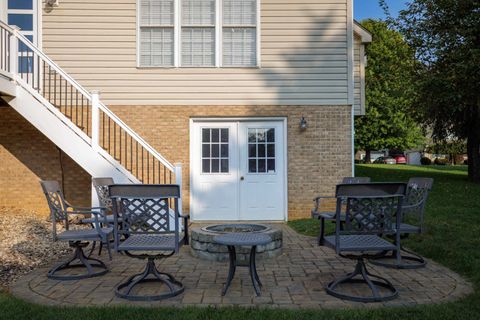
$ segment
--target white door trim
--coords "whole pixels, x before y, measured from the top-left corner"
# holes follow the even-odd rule
[[[22,13],[20,14],[31,12],[33,13],[33,29],[31,33],[34,35],[34,44],[42,51],[43,37],[43,0],[32,0],[33,5],[33,9],[19,10],[12,9],[8,11],[8,0],[0,0],[0,19],[6,23],[8,23],[8,13]]]
[[[191,221],[196,221],[192,211],[192,207],[194,202],[194,178],[193,165],[195,160],[194,131],[193,129],[196,122],[244,122],[267,121],[275,121],[282,122],[283,126],[284,149],[283,153],[284,163],[283,181],[284,204],[283,206],[284,210],[284,221],[288,221],[288,140],[287,121],[287,117],[196,117],[192,117],[189,122],[189,152],[190,154],[189,159],[190,163],[189,168],[190,172],[189,183],[190,192],[189,193]]]

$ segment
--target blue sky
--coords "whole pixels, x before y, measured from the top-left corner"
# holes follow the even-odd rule
[[[383,11],[378,4],[379,0],[354,0],[354,15],[356,20],[361,20],[367,18],[385,18]],[[395,18],[400,10],[405,8],[405,4],[408,0],[387,0],[388,5],[391,13]]]

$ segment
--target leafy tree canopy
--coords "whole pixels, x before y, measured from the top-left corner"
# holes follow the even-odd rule
[[[469,160],[469,178],[473,181],[480,182],[480,0],[412,0],[408,5],[406,10],[400,12],[399,18],[391,21],[398,31],[402,33],[406,41],[414,51],[416,59],[420,64],[415,69],[415,75],[418,86],[415,96],[415,104],[420,119],[424,125],[431,129],[435,140],[462,139],[467,139],[467,148]],[[385,2],[379,1],[386,7]]]
[[[384,149],[406,149],[416,147],[422,141],[423,135],[411,112],[414,101],[414,74],[415,64],[412,50],[406,43],[399,32],[389,29],[387,22],[368,19],[360,23],[372,34],[373,42],[367,46],[366,51],[368,62],[366,69],[366,115],[356,119],[355,126],[355,140],[356,148],[367,150],[367,160],[369,160],[369,151]]]

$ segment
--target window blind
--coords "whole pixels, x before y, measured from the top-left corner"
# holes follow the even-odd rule
[[[173,66],[174,62],[174,0],[140,0],[140,66]]]
[[[182,25],[190,25],[215,26],[215,0],[182,0]]]
[[[174,62],[174,43],[173,45],[174,35],[173,28],[152,28],[150,27],[146,28],[142,27],[141,30],[140,57],[140,64],[143,66],[173,66]]]
[[[256,57],[256,42],[257,4],[257,0],[223,0],[223,50],[223,66],[231,67],[254,66],[257,64]]]
[[[161,25],[166,26],[173,26],[174,22],[174,0],[141,0],[141,7],[140,22],[142,26],[150,26],[154,25],[159,26]]]
[[[215,66],[215,28],[182,28],[182,66]]]
[[[173,66],[177,64],[186,67],[213,67],[218,63],[215,50],[220,49],[221,65],[227,67],[251,67],[257,65],[257,40],[259,36],[257,26],[257,0],[139,0],[139,66]],[[217,20],[217,5],[221,7],[220,16]],[[215,45],[217,41],[221,42],[220,46]],[[178,39],[179,45],[175,44]],[[175,48],[179,49],[176,53]]]
[[[215,4],[216,0],[182,0],[182,16],[181,49],[181,65],[192,67],[210,67],[215,65]]]
[[[223,29],[223,65],[236,67],[245,66],[256,66],[256,28],[239,28],[229,27]]]
[[[223,0],[223,21],[224,25],[245,25],[256,26],[256,0]]]

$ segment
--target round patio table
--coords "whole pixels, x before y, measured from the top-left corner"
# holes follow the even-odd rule
[[[255,256],[257,245],[266,245],[272,241],[268,235],[256,233],[228,233],[214,237],[216,243],[227,246],[229,253],[229,261],[230,261],[227,281],[222,291],[222,296],[225,295],[235,274],[236,266],[242,266],[249,267],[249,273],[257,296],[261,296],[260,289],[262,286],[256,268]],[[235,246],[250,246],[250,257],[248,265],[241,264],[237,263]]]

